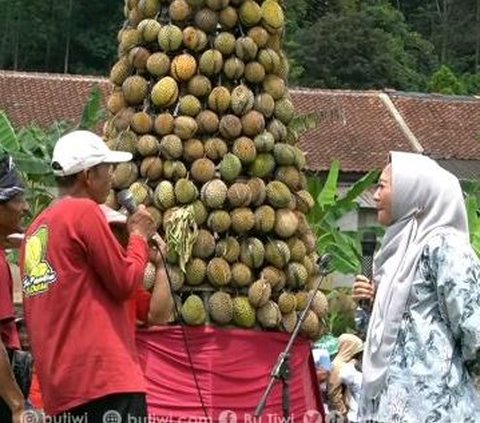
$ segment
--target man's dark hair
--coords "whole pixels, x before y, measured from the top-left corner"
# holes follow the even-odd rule
[[[64,176],[55,176],[55,181],[59,188],[61,188],[65,189],[70,188],[76,184],[79,173],[75,174]]]

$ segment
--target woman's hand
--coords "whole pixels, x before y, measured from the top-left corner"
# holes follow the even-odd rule
[[[357,275],[354,282],[352,292],[352,297],[357,304],[362,300],[366,300],[372,302],[373,302],[375,295],[375,288],[374,284],[369,281],[365,276],[361,275]]]

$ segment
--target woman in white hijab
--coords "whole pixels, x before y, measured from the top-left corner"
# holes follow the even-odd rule
[[[415,423],[480,422],[480,399],[473,385],[472,376],[479,371],[480,353],[480,262],[470,246],[466,214],[461,188],[457,179],[431,159],[417,154],[392,152],[390,164],[383,170],[374,198],[377,204],[378,221],[387,227],[381,247],[375,257],[373,284],[368,284],[364,277],[358,276],[354,284],[353,295],[355,300],[370,299],[374,303],[368,329],[363,361],[363,384],[360,411],[361,422],[402,423]]]

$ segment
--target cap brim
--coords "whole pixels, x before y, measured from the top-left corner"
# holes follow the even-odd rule
[[[131,160],[132,160],[133,156],[132,154],[128,152],[118,151],[110,151],[108,155],[103,162],[106,163],[118,163],[127,162]]]

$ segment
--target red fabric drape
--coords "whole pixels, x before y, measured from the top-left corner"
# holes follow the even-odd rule
[[[147,383],[149,414],[155,416],[158,422],[195,422],[205,417],[185,345],[183,330],[185,331],[196,376],[207,414],[213,423],[253,422],[253,413],[269,381],[270,375],[280,353],[284,350],[289,338],[287,334],[237,329],[226,329],[204,326],[198,328],[172,326],[137,331],[137,347]],[[321,403],[309,342],[304,339],[298,339],[293,349],[290,361],[292,373],[290,381],[291,413],[291,422],[310,423],[319,423],[323,421],[323,407]],[[279,380],[270,395],[261,421],[269,423],[282,423],[282,385]]]

